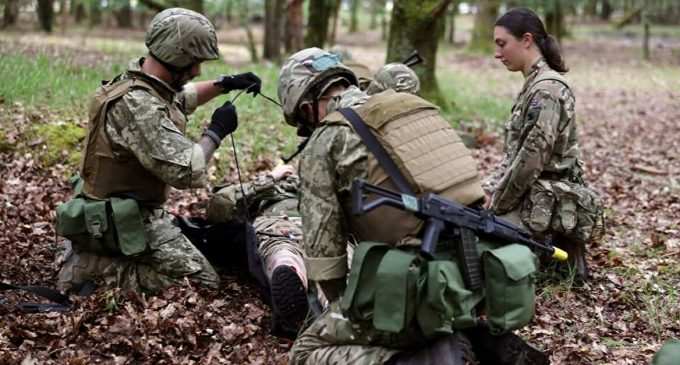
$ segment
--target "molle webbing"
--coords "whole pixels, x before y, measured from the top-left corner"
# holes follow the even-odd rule
[[[103,199],[116,195],[131,197],[144,203],[153,206],[161,205],[167,198],[167,185],[145,169],[132,154],[121,151],[123,156],[115,155],[105,127],[107,112],[112,103],[118,100],[128,93],[132,88],[142,88],[161,100],[168,103],[169,109],[173,110],[172,104],[158,94],[149,83],[139,78],[127,78],[106,84],[98,89],[90,104],[88,133],[84,155],[81,167],[81,175],[84,181],[83,192],[89,197]]]
[[[470,204],[483,197],[483,193],[479,179],[476,163],[458,135],[440,115],[437,107],[416,96],[389,90],[372,97],[367,103],[356,109],[357,112],[371,129],[417,193],[433,192],[465,204]],[[375,169],[369,173],[369,179],[380,185],[387,177],[382,169]]]

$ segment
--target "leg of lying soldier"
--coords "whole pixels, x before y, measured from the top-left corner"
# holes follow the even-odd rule
[[[68,257],[59,275],[59,287],[63,290],[68,290],[76,288],[86,280],[102,279],[108,285],[120,287],[129,290],[157,293],[171,285],[179,283],[186,277],[202,285],[215,288],[219,285],[219,277],[207,260],[181,233],[178,227],[173,225],[168,214],[161,210],[156,210],[147,219],[145,223],[145,229],[149,243],[149,252],[133,257],[118,256],[111,257],[85,252],[79,252],[77,244],[74,244],[73,254]]]
[[[258,252],[263,262],[265,274],[270,284],[273,313],[272,320],[274,333],[289,336],[295,336],[307,314],[308,309],[307,298],[307,280],[305,267],[300,246],[302,235],[299,225],[285,217],[260,216],[255,219],[254,225],[259,241]]]
[[[474,358],[469,343],[463,334],[450,335],[433,341],[429,344],[424,341],[422,335],[413,330],[408,330],[403,333],[395,334],[374,329],[371,322],[352,322],[342,314],[338,302],[334,302],[329,307],[314,323],[297,338],[291,350],[290,357],[291,364],[382,364],[386,363],[393,364],[448,365],[465,365]]]

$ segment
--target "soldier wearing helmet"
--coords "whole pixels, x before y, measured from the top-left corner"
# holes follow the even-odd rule
[[[379,93],[388,89],[392,89],[398,92],[405,92],[415,94],[417,94],[420,89],[420,82],[418,77],[414,71],[409,67],[402,63],[390,63],[385,65],[374,75],[373,79],[368,86],[366,90],[367,94],[371,95]]]
[[[170,215],[162,208],[170,188],[183,189],[203,187],[207,180],[206,166],[223,138],[237,128],[236,108],[228,102],[216,109],[200,140],[196,144],[185,135],[187,116],[199,106],[219,95],[237,89],[245,89],[254,96],[260,91],[260,79],[252,73],[221,77],[214,81],[188,82],[200,74],[202,62],[219,59],[215,29],[207,18],[191,10],[172,7],[159,13],[151,21],[146,34],[148,56],[133,60],[126,72],[103,84],[96,92],[90,104],[88,134],[79,178],[74,185],[76,189],[74,197],[57,209],[57,232],[69,239],[71,246],[59,275],[59,285],[62,290],[76,290],[87,281],[98,281],[136,291],[157,292],[187,277],[205,286],[217,287],[219,277],[206,259],[182,234],[172,223]]]
[[[371,287],[380,274],[368,255],[363,248],[379,242],[390,247],[400,255],[409,253],[420,244],[422,222],[409,213],[387,207],[379,208],[360,216],[353,216],[351,185],[358,178],[395,191],[397,184],[372,153],[372,149],[355,130],[359,124],[347,109],[353,110],[393,160],[398,170],[408,178],[408,185],[416,194],[432,192],[464,204],[480,204],[484,197],[475,162],[456,133],[442,117],[436,107],[415,95],[388,90],[371,96],[358,89],[356,77],[336,56],[317,48],[309,48],[290,56],[281,69],[278,91],[286,122],[294,126],[304,126],[311,137],[300,158],[300,213],[302,218],[304,259],[308,280],[317,284],[331,304],[296,340],[290,352],[291,364],[325,364],[348,363],[373,364],[463,364],[473,356],[467,337],[461,331],[425,338],[415,321],[402,324],[402,329],[397,331],[378,329],[375,321],[360,316],[378,316],[377,311],[382,311],[382,318],[398,318],[404,314],[395,309],[402,298],[395,298],[393,305],[378,308],[373,306],[374,295],[347,285],[347,276],[366,278],[365,284]],[[348,264],[348,244],[361,243],[355,248],[351,269]],[[349,291],[357,301],[365,301],[366,306],[354,307],[355,300],[346,300]],[[523,349],[519,348],[516,355],[523,356]],[[417,308],[411,303],[405,307]]]

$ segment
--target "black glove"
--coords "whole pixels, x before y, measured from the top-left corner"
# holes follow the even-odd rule
[[[235,131],[238,125],[238,119],[235,106],[230,101],[226,101],[223,105],[215,110],[212,115],[210,124],[204,134],[212,139],[217,145],[229,134]]]
[[[214,84],[223,88],[223,94],[235,90],[239,90],[246,89],[246,93],[250,93],[254,96],[260,92],[261,88],[261,80],[258,76],[251,72],[234,75],[226,75],[220,76]]]

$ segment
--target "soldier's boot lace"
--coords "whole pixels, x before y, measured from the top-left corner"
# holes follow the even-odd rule
[[[387,363],[389,365],[461,365],[476,364],[469,340],[462,333],[457,333],[437,340],[433,343],[421,349],[414,352],[406,352],[400,353],[391,358]]]
[[[274,269],[271,280],[270,285],[272,305],[272,333],[276,335],[291,338],[296,337],[308,311],[307,292],[302,280],[296,271],[292,266],[284,265],[280,265]]]

